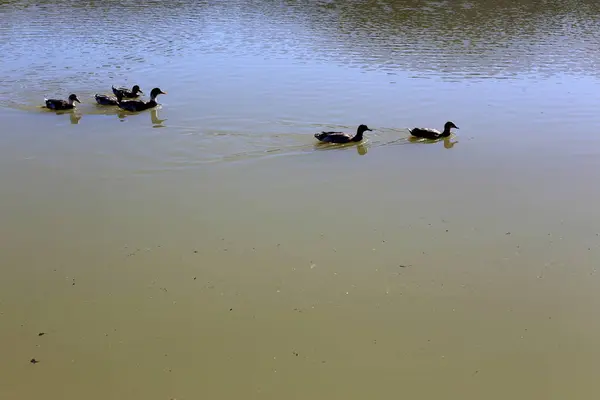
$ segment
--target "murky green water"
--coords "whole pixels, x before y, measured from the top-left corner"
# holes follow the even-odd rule
[[[598,100],[600,52],[600,3],[589,1],[430,2],[426,1],[253,1],[215,2],[48,2],[0,1],[0,183],[0,399],[193,399],[197,398],[318,399],[389,397],[468,399],[590,399],[600,390],[596,377],[598,371],[600,224],[597,181],[600,154]],[[164,89],[160,108],[135,115],[95,105],[94,93],[109,93],[112,84]],[[362,122],[374,129],[361,146],[317,147],[312,133],[333,129],[353,130]],[[440,129],[450,119],[461,128],[445,143],[412,143],[406,129],[421,125]],[[75,92],[83,102],[74,112],[56,113],[40,108],[45,97],[65,98]]]

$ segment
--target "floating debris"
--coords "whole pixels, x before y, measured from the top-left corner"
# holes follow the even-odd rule
[[[38,336],[44,336],[45,334],[45,332],[42,332],[38,333]]]
[[[34,358],[33,357],[30,361],[30,363],[35,364],[39,363],[41,361],[39,361]]]

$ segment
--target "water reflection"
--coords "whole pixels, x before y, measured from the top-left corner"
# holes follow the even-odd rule
[[[126,117],[134,117],[146,114],[150,116],[150,121],[153,128],[159,128],[166,127],[163,122],[168,119],[163,119],[159,118],[159,108],[152,108],[149,112],[145,111],[139,112],[130,112],[123,110],[119,108],[116,108],[117,112],[117,116],[121,121],[125,121]]]
[[[425,0],[379,1],[375,2],[332,0],[311,7],[301,0],[287,0],[287,4],[297,13],[305,16],[314,39],[310,49],[322,57],[352,66],[381,69],[393,76],[398,68],[415,71],[420,75],[434,74],[439,76],[475,79],[514,78],[523,73],[551,75],[584,71],[597,76],[600,55],[596,50],[600,45],[600,37],[594,33],[600,28],[600,7],[597,1],[549,0],[541,8],[538,2],[525,0],[461,2],[440,2]],[[573,41],[565,41],[565,36],[570,37]],[[552,51],[543,51],[549,47]]]
[[[158,128],[165,127],[164,123],[162,123],[168,119],[160,119],[158,114],[159,112],[158,108],[154,108],[150,111],[151,123],[153,124],[153,128]]]
[[[565,73],[598,75],[600,39],[600,3],[593,0],[547,0],[542,3],[530,0],[437,2],[425,0],[403,0],[357,1],[335,0],[312,2],[305,0],[259,0],[216,2],[179,1],[173,4],[153,0],[150,7],[138,2],[119,2],[65,1],[65,8],[27,7],[30,2],[14,0],[2,2],[3,23],[0,27],[0,51],[4,57],[0,69],[0,101],[22,85],[63,88],[65,81],[85,88],[93,84],[106,85],[108,80],[126,79],[124,71],[152,70],[168,57],[174,68],[186,71],[173,56],[187,58],[194,66],[202,56],[218,53],[240,56],[258,55],[267,59],[283,56],[304,62],[317,59],[353,67],[385,71],[392,76],[407,70],[420,77],[432,74],[448,78],[479,80],[517,78],[522,74],[555,75]],[[141,40],[115,41],[110,38],[122,36],[138,38],[139,32],[149,31],[156,33]],[[90,33],[87,27],[93,22],[99,32],[114,32],[114,36]],[[64,79],[55,83],[50,77],[59,73]],[[61,46],[45,46],[48,41],[56,41]],[[133,21],[126,16],[133,14],[139,16]]]
[[[367,145],[366,147],[363,143],[359,143],[356,147],[357,153],[362,156],[367,154],[368,150]]]
[[[412,143],[433,144],[437,143],[442,142],[444,147],[447,149],[451,149],[452,148],[458,143],[460,143],[456,140],[452,140],[453,138],[453,134],[452,136],[433,140],[429,139],[420,138],[412,136],[408,136],[407,140]]]
[[[115,115],[121,122],[125,121],[129,117],[135,117],[143,115],[149,115],[151,124],[155,128],[159,128],[167,126],[163,123],[168,119],[165,118],[160,118],[159,113],[160,106],[147,111],[137,112],[131,112],[127,111],[115,106],[108,106],[96,105],[96,113],[104,115]]]
[[[357,143],[351,143],[337,144],[318,142],[314,144],[314,150],[318,151],[329,150],[333,151],[334,150],[345,150],[351,147],[355,148],[358,154],[362,156],[367,154],[368,150],[368,146],[363,142]]]
[[[71,112],[69,116],[71,124],[78,124],[80,120],[82,117],[82,115],[75,112]]]
[[[444,146],[446,149],[450,149],[454,147],[454,145],[458,143],[458,141],[451,141],[450,138],[444,138]]]
[[[438,2],[423,0],[344,1],[340,0],[259,0],[216,2],[181,0],[171,3],[150,0],[151,8],[140,2],[108,0],[103,2],[65,0],[63,8],[51,7],[52,1],[4,0],[0,6],[4,24],[0,24],[0,106],[29,110],[40,101],[40,93],[80,93],[93,101],[93,94],[112,85],[137,83],[147,89],[159,83],[179,91],[169,112],[171,130],[199,135],[209,154],[226,155],[259,151],[268,145],[293,152],[296,141],[256,134],[255,126],[263,122],[284,125],[289,134],[308,121],[343,123],[348,114],[364,112],[366,117],[377,119],[374,109],[366,108],[356,92],[367,86],[382,102],[396,95],[386,80],[402,82],[404,93],[417,93],[413,101],[399,96],[381,107],[402,106],[403,102],[416,108],[444,101],[449,90],[454,92],[458,103],[470,104],[475,96],[491,97],[492,89],[499,112],[508,112],[514,98],[533,85],[522,84],[527,74],[560,76],[554,80],[564,87],[542,86],[548,98],[557,98],[548,105],[563,109],[565,87],[578,83],[565,80],[565,74],[598,76],[600,39],[600,3],[592,0],[547,0],[542,7],[532,0]],[[96,109],[86,103],[79,112],[112,116],[97,123],[115,124],[113,113],[121,122],[133,114],[113,109]],[[150,112],[151,127],[166,127],[158,109]],[[413,79],[409,77],[451,79],[462,84],[439,84],[438,79]],[[237,132],[226,140],[209,132]],[[322,103],[307,100],[321,92]],[[444,141],[445,148],[452,148],[458,142]],[[114,42],[114,37],[127,37],[132,40]],[[581,112],[585,96],[574,110]],[[362,69],[361,77],[348,68]],[[368,146],[380,146],[376,137]],[[366,154],[367,148],[357,146],[357,151]],[[472,113],[482,114],[483,104]],[[73,115],[72,123],[78,123],[80,116]],[[139,33],[153,31],[148,37]],[[290,97],[292,108],[285,105]],[[256,90],[259,95],[247,95]]]
[[[96,104],[94,111],[91,113],[97,115],[115,116],[122,121],[124,121],[126,117],[130,114],[121,109],[116,106],[105,106]]]
[[[79,113],[76,109],[72,109],[70,110],[66,110],[54,111],[52,110],[54,114],[58,116],[61,115],[68,115],[70,120],[71,125],[72,124],[78,124],[81,119],[83,115]]]

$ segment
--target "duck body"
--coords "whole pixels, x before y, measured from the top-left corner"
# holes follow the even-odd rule
[[[110,106],[114,106],[118,105],[118,101],[117,98],[110,97],[110,96],[95,94],[95,99],[98,104],[103,105]]]
[[[342,143],[359,142],[363,140],[363,135],[365,131],[373,131],[365,125],[360,125],[357,130],[357,134],[353,135],[343,132],[334,132],[336,131],[323,132],[314,134],[315,138],[321,142],[330,143],[340,144]]]
[[[74,101],[81,103],[75,94],[71,94],[67,100],[55,99],[45,99],[45,104],[48,109],[57,110],[67,110],[75,108]]]
[[[117,103],[118,107],[124,110],[132,112],[137,112],[146,110],[157,106],[156,97],[160,94],[167,94],[158,88],[154,88],[151,92],[151,97],[150,101],[146,102],[142,100],[136,100],[122,101],[121,93],[117,94]]]
[[[445,131],[441,132],[435,129],[427,128],[417,128],[409,129],[410,134],[416,137],[433,140],[450,136],[451,132],[451,128],[459,129],[453,122],[449,121],[444,125],[444,130]]]
[[[116,97],[120,94],[122,98],[135,98],[139,97],[140,92],[142,95],[143,93],[138,85],[134,85],[131,90],[128,89],[123,87],[117,88],[113,87],[112,85],[112,90]]]
[[[140,100],[131,100],[129,101],[121,101],[117,104],[119,108],[128,111],[134,112],[143,111],[154,107],[158,104],[155,100],[151,100],[147,102]]]
[[[435,129],[427,128],[414,128],[411,130],[409,130],[412,136],[413,136],[426,139],[434,140],[443,137],[449,136],[450,132],[446,135],[443,133]]]

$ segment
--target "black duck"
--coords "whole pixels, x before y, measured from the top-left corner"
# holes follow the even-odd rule
[[[68,98],[68,100],[52,99],[44,99],[46,107],[53,110],[67,110],[75,108],[74,103],[75,102],[81,103],[75,94],[71,94]]]
[[[123,99],[124,98],[135,98],[139,97],[139,94],[144,94],[138,85],[134,85],[131,90],[128,89],[123,87],[117,88],[113,87],[112,85],[112,90],[116,97],[120,93]]]
[[[150,101],[146,102],[142,100],[138,100],[122,101],[120,93],[117,96],[118,107],[122,109],[127,111],[136,112],[146,110],[157,106],[156,97],[160,94],[167,94],[158,88],[154,88],[151,92],[151,97]]]
[[[363,140],[363,135],[365,131],[373,131],[364,124],[358,126],[356,134],[354,135],[342,132],[336,132],[332,131],[328,132],[323,132],[314,134],[315,138],[322,142],[331,143],[340,143],[359,142]]]
[[[104,95],[96,94],[94,95],[95,99],[97,103],[101,105],[111,106],[115,106],[119,103],[116,97],[112,97]]]
[[[453,122],[449,121],[445,123],[443,132],[439,132],[438,130],[429,128],[413,128],[412,130],[408,129],[411,135],[416,137],[433,140],[441,138],[449,137],[451,133],[451,128],[459,129]]]

